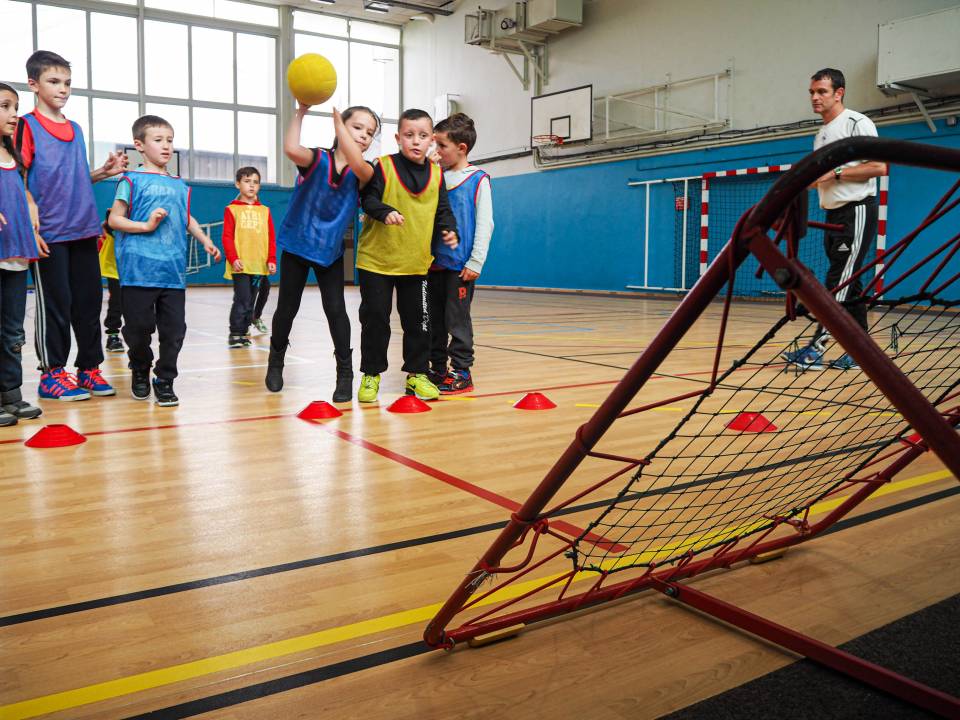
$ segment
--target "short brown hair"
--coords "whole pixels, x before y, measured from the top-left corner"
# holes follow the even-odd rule
[[[53,52],[44,50],[38,50],[29,57],[26,62],[26,70],[28,79],[38,81],[42,73],[46,70],[53,68],[63,68],[69,70],[71,69],[70,63],[61,56]]]
[[[467,152],[471,151],[476,142],[477,135],[474,122],[470,117],[463,113],[456,113],[439,122],[435,127],[435,133],[444,132],[455,143],[459,144],[461,143],[465,144],[467,148]]]
[[[258,169],[252,166],[245,166],[237,170],[235,177],[237,183],[247,176],[257,175],[259,181],[262,177]]]
[[[148,129],[152,127],[165,127],[173,131],[172,125],[167,121],[161,117],[154,115],[144,115],[137,119],[132,126],[132,134],[134,139],[144,141]]]

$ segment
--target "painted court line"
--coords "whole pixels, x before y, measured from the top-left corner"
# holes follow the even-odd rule
[[[356,639],[378,633],[429,621],[436,613],[443,603],[436,603],[240,650],[74,689],[0,706],[0,717],[4,720],[24,720],[46,714],[136,693],[241,667]],[[879,489],[875,495],[886,495],[952,476],[948,471],[942,470],[891,483]],[[525,583],[519,583],[500,595],[493,595],[475,606],[489,605],[519,596],[542,584],[550,578],[539,578]],[[837,498],[813,505],[809,516],[822,514],[834,508],[846,498]],[[587,577],[596,577],[591,573],[580,573]]]

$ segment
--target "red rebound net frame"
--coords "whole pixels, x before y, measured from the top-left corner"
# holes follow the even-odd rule
[[[930,449],[960,478],[960,225],[960,151],[877,138],[856,138],[832,144],[805,158],[777,180],[760,202],[741,217],[727,244],[588,422],[578,428],[571,443],[428,625],[424,640],[442,648],[651,589],[946,717],[960,715],[959,700],[696,590],[687,581],[697,575],[782,550],[820,535]],[[932,169],[944,191],[912,229],[835,288],[825,288],[800,258],[799,247],[807,229],[807,186],[833,167],[865,159]],[[637,406],[630,405],[714,300],[723,300],[709,380],[688,392]],[[758,340],[746,350],[725,344],[737,272],[764,273],[785,293],[785,314],[771,326],[758,326]],[[655,446],[638,448],[630,421],[659,408],[683,412]],[[823,372],[784,361],[823,327],[834,340],[821,357]],[[859,304],[870,310],[868,331],[850,313]],[[584,529],[575,537],[558,528],[561,516]],[[759,269],[743,268],[748,257],[755,257]],[[846,286],[845,301],[839,304],[834,295]],[[657,396],[653,385],[644,397]]]

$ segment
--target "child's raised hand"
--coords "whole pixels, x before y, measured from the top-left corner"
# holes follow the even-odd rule
[[[459,243],[458,238],[456,232],[448,230],[446,230],[441,233],[443,243],[452,249],[457,247]]]
[[[102,170],[107,177],[113,176],[121,173],[127,168],[128,158],[124,153],[118,151],[116,152],[110,152],[107,159],[102,166]]]
[[[440,164],[441,158],[439,153],[435,148],[428,156],[430,162],[434,164]]]
[[[301,115],[305,115],[309,110],[311,106],[303,103],[298,100],[297,114]]]
[[[151,213],[148,219],[144,224],[144,232],[153,232],[160,223],[168,214],[166,210],[162,208],[156,208]]]
[[[272,275],[276,273],[276,269],[277,269],[276,263],[272,263],[268,262],[267,265],[268,273]]]
[[[395,210],[390,212],[384,220],[384,224],[389,225],[404,225],[404,218],[402,214]]]
[[[234,272],[242,273],[244,268],[242,260],[239,258],[232,263],[232,268]]]

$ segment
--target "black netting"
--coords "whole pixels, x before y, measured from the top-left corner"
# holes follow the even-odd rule
[[[699,261],[702,187],[699,179],[684,181],[673,182],[674,192],[674,235],[675,241],[674,288],[690,289],[700,276]],[[687,231],[684,237],[684,223]]]
[[[838,344],[824,354],[824,370],[791,370],[783,365],[782,348],[803,345],[816,328],[813,321],[783,319],[723,375],[715,392],[700,398],[691,410],[650,456],[651,464],[639,470],[615,500],[586,530],[621,546],[612,554],[609,543],[601,546],[577,540],[574,560],[576,568],[609,571],[675,562],[683,555],[701,552],[757,532],[800,513],[846,479],[856,476],[866,463],[910,430],[888,398],[858,369],[842,370],[831,367],[845,351]],[[870,335],[935,406],[960,385],[960,303],[938,300],[905,310],[892,301],[874,309]],[[752,431],[731,430],[727,424],[753,422]]]

